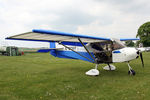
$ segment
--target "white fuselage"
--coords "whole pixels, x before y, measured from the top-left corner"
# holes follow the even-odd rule
[[[130,61],[137,58],[138,56],[137,51],[139,51],[134,48],[128,47],[126,47],[124,48],[112,51],[112,62],[123,62]]]
[[[130,61],[136,59],[139,55],[137,53],[138,50],[132,47],[123,47],[125,48],[113,50],[112,53],[112,63],[119,62],[125,62]],[[68,46],[70,47],[74,50],[78,52],[88,52],[83,48],[85,47],[72,46]],[[66,48],[59,45],[60,46],[57,45],[58,48],[61,47],[63,48],[62,51],[72,51],[67,49]],[[88,49],[92,54],[93,50],[93,48],[92,50],[90,46],[87,46]]]

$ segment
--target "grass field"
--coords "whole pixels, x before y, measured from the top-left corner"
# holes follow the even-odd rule
[[[144,53],[145,68],[142,68],[140,59],[135,60],[131,62],[131,65],[136,72],[136,76],[131,76],[127,74],[128,68],[126,63],[119,63],[113,64],[118,68],[114,71],[106,71],[102,69],[103,64],[98,68],[100,71],[100,75],[96,77],[86,76],[85,72],[94,67],[95,65],[90,63],[78,60],[73,60],[56,58],[51,56],[47,53],[34,53],[32,54],[28,54],[24,56],[14,56],[10,57],[6,56],[0,56],[0,100],[149,100],[150,98],[150,53]]]

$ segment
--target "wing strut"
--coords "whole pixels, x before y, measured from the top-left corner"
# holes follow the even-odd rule
[[[85,58],[90,61],[94,63],[95,61],[92,60],[87,57],[82,55],[69,47],[65,45],[60,42],[57,42],[60,44],[66,48],[67,48],[72,51]]]
[[[80,38],[78,38],[79,42],[83,45],[84,49],[85,49],[94,61],[95,63],[95,58],[94,58],[86,47],[83,43]]]

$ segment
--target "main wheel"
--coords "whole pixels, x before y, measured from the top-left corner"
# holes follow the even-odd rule
[[[133,75],[134,76],[136,74],[134,70],[129,70],[128,73],[129,75]]]

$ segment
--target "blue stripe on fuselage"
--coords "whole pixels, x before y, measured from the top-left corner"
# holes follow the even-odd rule
[[[90,55],[86,52],[77,52],[84,56],[92,60],[92,61],[89,60],[83,57],[72,51],[65,51],[55,50],[56,55],[53,55],[53,56],[61,58],[75,59],[85,60],[84,61],[92,62],[93,61],[94,62]],[[93,56],[94,58],[94,55],[95,54],[91,53]]]
[[[113,51],[113,53],[122,53],[119,51]]]

